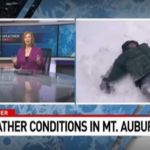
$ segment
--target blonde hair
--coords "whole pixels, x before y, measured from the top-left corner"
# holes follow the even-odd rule
[[[31,46],[33,46],[34,45],[35,39],[33,32],[27,32],[29,31],[25,32],[22,34],[22,39],[23,47],[26,47],[26,45],[24,41],[26,35],[29,34],[31,35]]]

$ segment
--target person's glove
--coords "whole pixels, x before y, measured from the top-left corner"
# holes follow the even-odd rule
[[[100,84],[100,89],[105,92],[109,94],[110,93],[114,91],[114,89],[112,85],[108,82],[106,78],[103,78]]]

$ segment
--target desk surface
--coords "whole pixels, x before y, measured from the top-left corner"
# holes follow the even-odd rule
[[[0,101],[1,103],[6,102],[12,103],[12,102],[16,103],[27,102],[27,103],[40,102],[49,103],[54,102],[74,102],[74,97],[75,81],[74,77],[68,75],[62,74],[55,74],[45,75],[37,73],[29,74],[19,74],[14,71],[16,70],[0,70]]]

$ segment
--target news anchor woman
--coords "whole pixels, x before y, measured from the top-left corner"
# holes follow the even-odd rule
[[[19,50],[16,57],[15,56],[12,60],[15,67],[15,68],[20,69],[18,68],[25,70],[33,70],[31,71],[38,70],[42,70],[44,63],[43,65],[44,60],[43,62],[43,56],[42,52],[40,48],[34,46],[34,36],[32,32],[24,32],[22,36],[22,39],[23,47],[19,49]]]

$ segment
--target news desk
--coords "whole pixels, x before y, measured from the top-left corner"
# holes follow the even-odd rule
[[[40,73],[33,73],[31,74],[21,73],[14,69],[0,69],[0,103],[45,103],[70,102],[74,102],[75,88],[75,80],[73,76],[66,75],[64,74],[58,74],[50,73],[49,75],[45,75]]]

